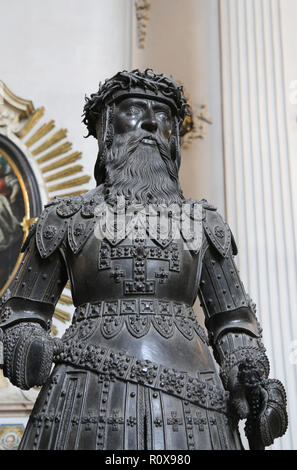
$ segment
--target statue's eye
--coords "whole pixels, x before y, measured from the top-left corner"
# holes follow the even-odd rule
[[[156,111],[156,116],[160,119],[164,120],[169,119],[168,113],[165,111],[158,111],[157,113]]]
[[[134,105],[132,106],[131,106],[126,110],[126,114],[129,116],[133,116],[137,115],[141,113],[141,109],[138,107]]]
[[[158,119],[162,120],[166,120],[170,119],[170,110],[162,106],[156,106],[154,109],[155,115]]]

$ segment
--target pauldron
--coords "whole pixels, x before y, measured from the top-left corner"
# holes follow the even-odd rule
[[[236,245],[231,231],[228,225],[217,211],[215,207],[205,203],[203,205],[204,210],[203,225],[204,230],[209,243],[221,257],[225,258],[229,256],[230,252],[230,247],[232,243],[233,254],[237,253]]]
[[[45,206],[44,210],[38,220],[36,227],[36,244],[41,258],[47,258],[59,248],[68,235],[69,245],[75,254],[80,251],[90,235],[94,231],[95,223],[94,213],[96,206],[103,201],[103,196],[94,193],[94,197],[90,196],[86,200],[81,196],[76,196],[65,198],[55,198],[50,203]],[[70,224],[68,220],[73,221],[73,218],[78,212],[83,220],[76,224]]]

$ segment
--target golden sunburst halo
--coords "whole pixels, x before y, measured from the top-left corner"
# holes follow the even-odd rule
[[[15,112],[11,120],[14,144],[19,146],[28,159],[34,163],[31,167],[34,173],[38,172],[38,175],[46,194],[45,203],[51,200],[56,196],[65,197],[87,193],[89,189],[85,187],[91,177],[84,172],[83,165],[78,163],[82,158],[82,152],[72,150],[73,145],[67,138],[68,131],[64,128],[56,129],[54,118],[43,121],[46,116],[45,106],[36,109],[31,101],[16,96],[4,83],[0,80],[0,97],[1,109],[7,109],[8,113]],[[73,305],[70,285],[68,281],[55,309],[54,318],[64,323],[68,323],[71,319],[71,315],[65,308],[70,309]],[[39,218],[33,218],[27,213],[21,224],[25,236],[28,232],[30,225]],[[52,334],[57,336],[58,330],[54,323],[52,329]],[[0,132],[10,136],[8,132],[3,132],[4,127],[0,127]],[[20,262],[23,256],[21,253],[18,262]]]

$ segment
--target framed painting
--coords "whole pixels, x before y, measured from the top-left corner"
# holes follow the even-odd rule
[[[22,258],[20,251],[31,224],[40,213],[42,206],[40,194],[37,182],[32,169],[26,157],[20,148],[14,144],[14,142],[7,137],[0,134],[0,297],[9,286],[17,270]]]
[[[0,450],[17,450],[24,432],[25,427],[24,424],[16,422],[18,423],[0,424]]]

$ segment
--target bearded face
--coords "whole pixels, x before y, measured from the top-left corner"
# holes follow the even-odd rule
[[[180,203],[183,199],[182,193],[178,179],[176,167],[172,160],[169,143],[165,141],[159,136],[152,136],[145,131],[140,129],[139,131],[129,134],[115,136],[111,149],[106,153],[106,168],[105,193],[107,201],[111,203],[115,203],[118,196],[124,196],[128,202],[139,203]]]
[[[173,159],[173,150],[175,143],[175,139],[169,131],[165,132],[171,126],[170,115],[166,121],[164,113],[164,104],[161,110],[158,102],[154,111],[152,100],[138,100],[128,99],[118,110],[118,119],[115,123],[112,145],[104,148],[105,172],[104,192],[107,202],[114,204],[119,196],[123,196],[128,203],[138,203],[145,204],[152,203],[179,204],[184,200],[178,178],[177,168]]]

